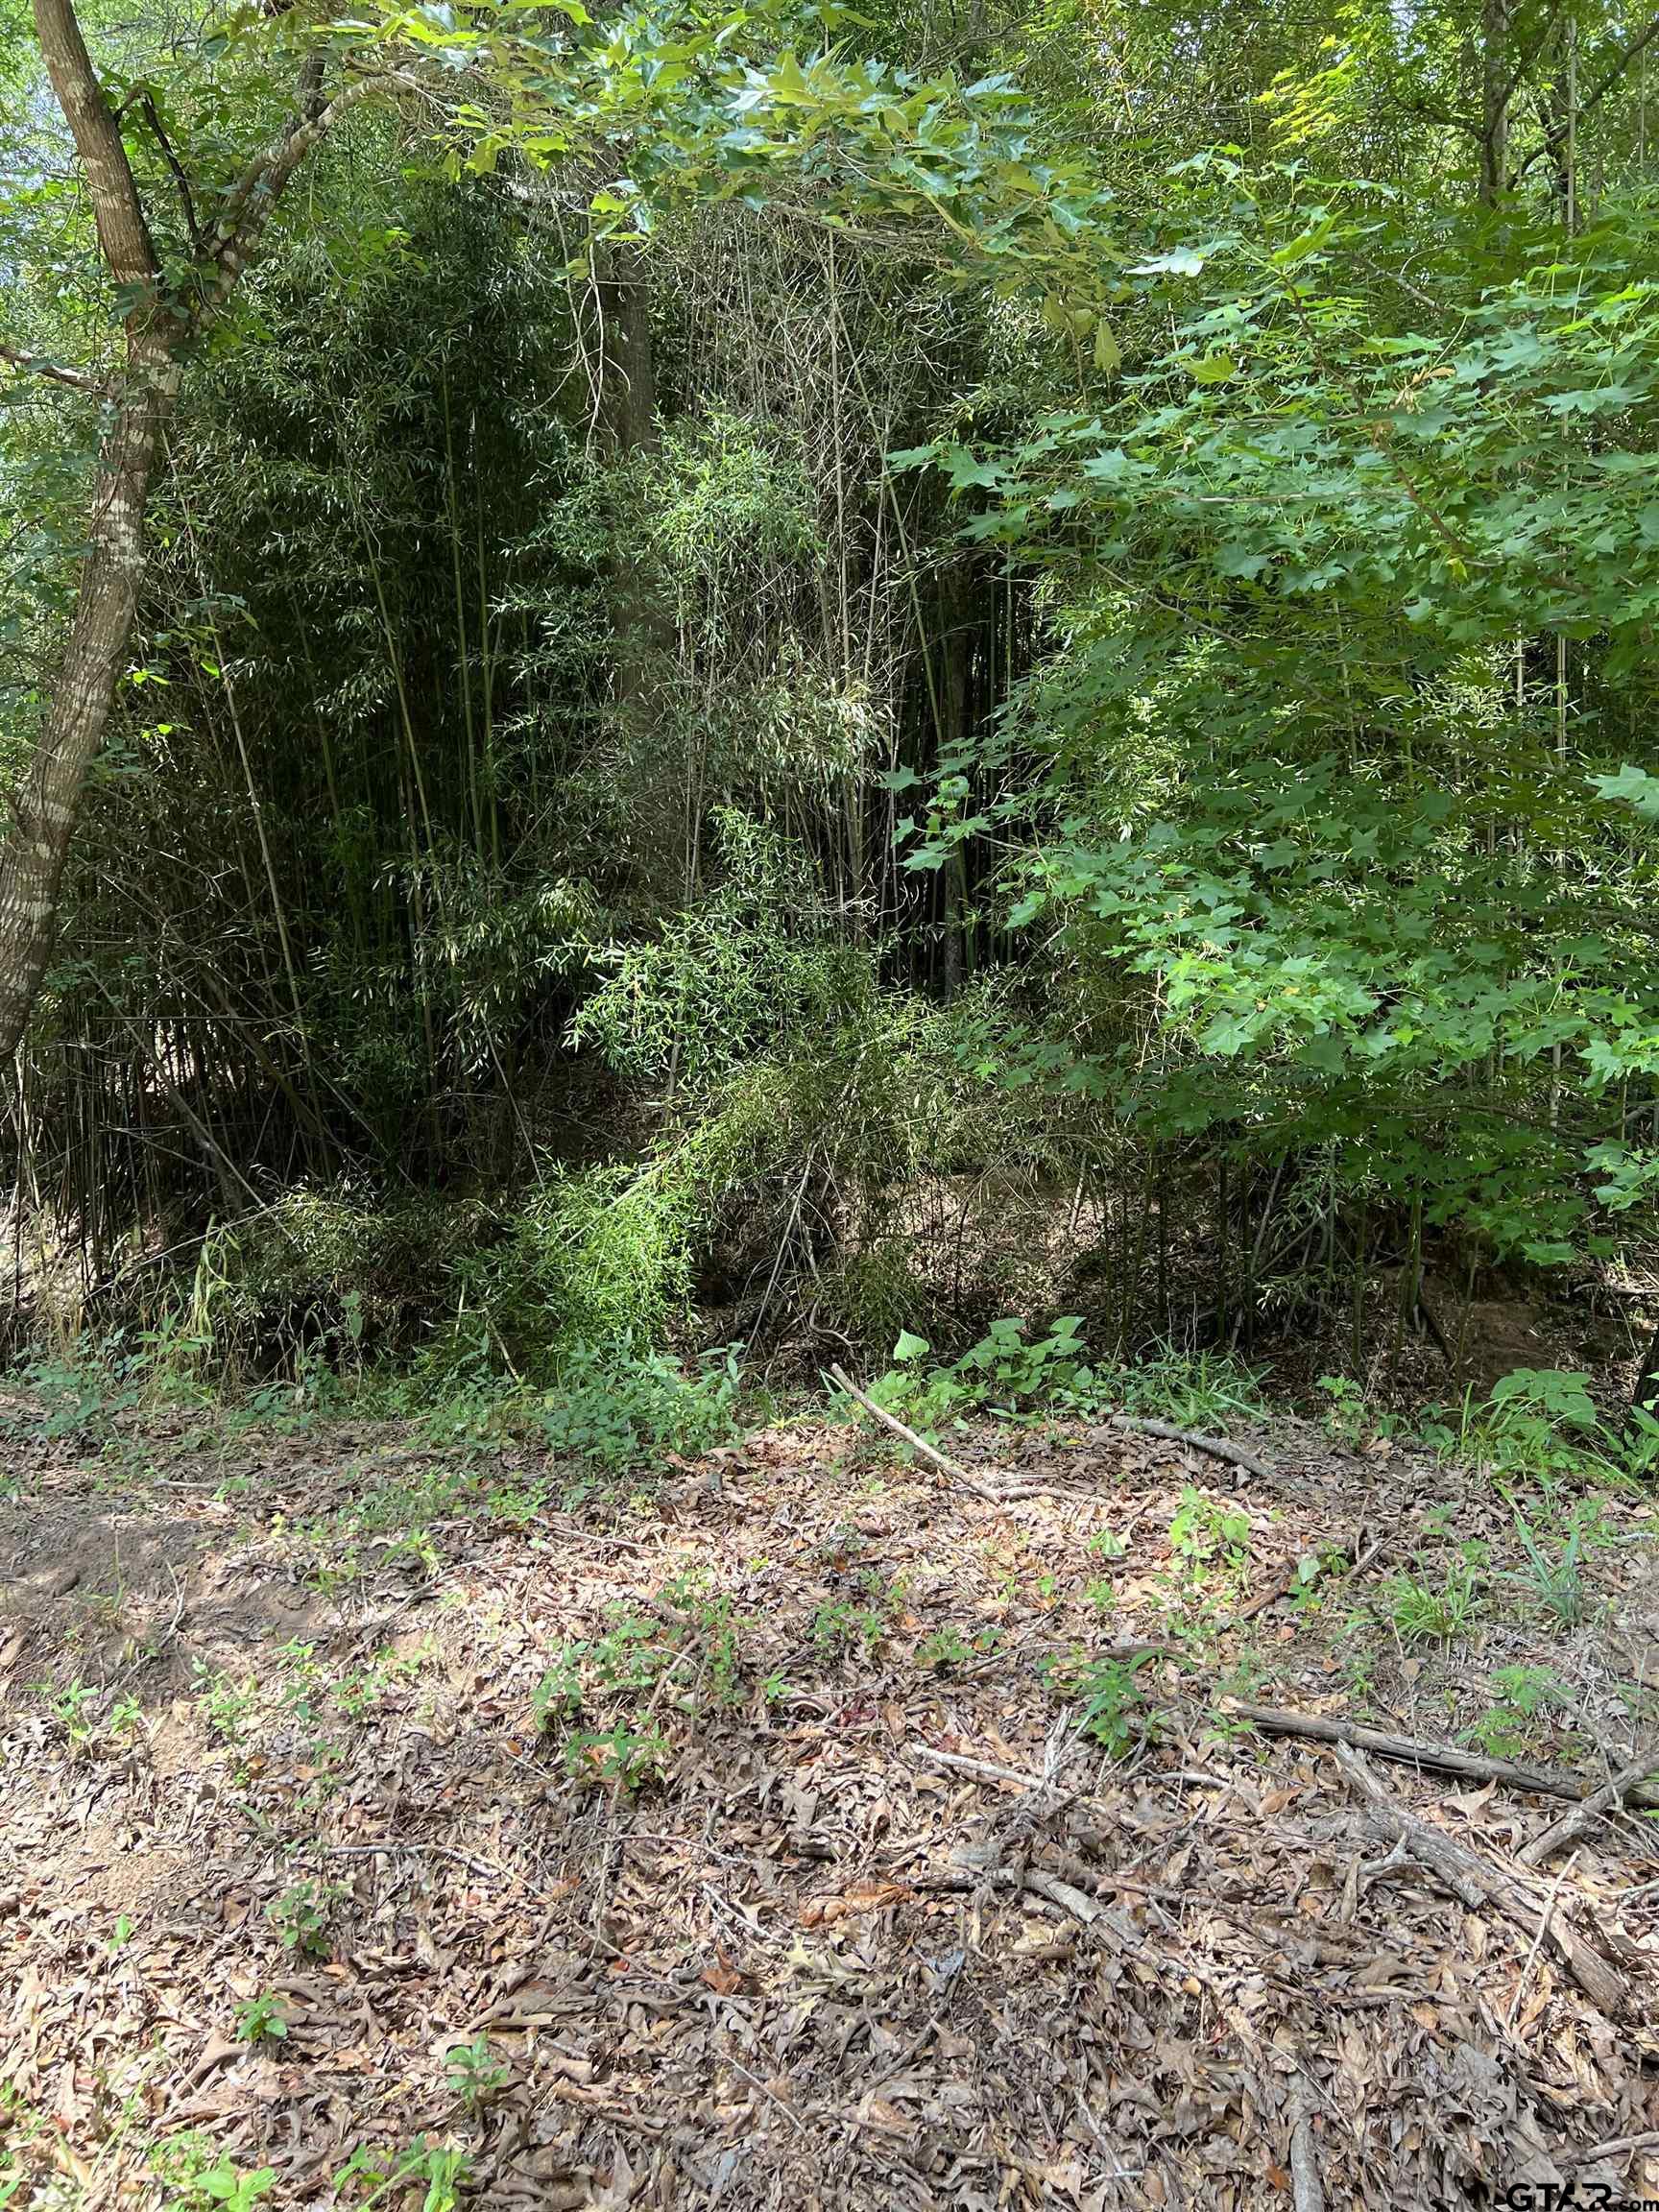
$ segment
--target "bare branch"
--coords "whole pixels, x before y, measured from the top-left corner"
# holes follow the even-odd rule
[[[1659,14],[1655,14],[1577,105],[1574,121],[1581,125],[1584,119],[1619,84],[1631,64],[1659,37]],[[1524,177],[1541,159],[1557,160],[1567,138],[1566,123],[1542,117],[1546,140],[1521,165],[1517,178]]]
[[[1628,67],[1659,36],[1659,14],[1656,14],[1619,58],[1613,65],[1579,103],[1577,113],[1580,121],[1614,88]]]
[[[1532,42],[1514,68],[1500,96],[1500,109],[1506,110],[1523,82],[1527,73],[1541,53],[1562,11],[1564,0],[1552,0],[1552,4]]]
[[[327,102],[318,105],[318,88],[302,82],[301,113],[291,117],[279,134],[251,162],[229,193],[205,252],[216,269],[217,298],[225,297],[251,256],[280,196],[302,160],[344,113],[367,99],[394,89],[421,92],[423,88],[402,72],[378,72],[350,81]]]
[[[100,379],[88,373],[66,367],[46,356],[32,352],[4,340],[0,340],[0,359],[17,370],[29,372],[80,392],[95,394],[105,389]]]
[[[139,95],[139,105],[174,181],[193,251],[199,253],[202,250],[203,237],[188,179],[166,133],[153,96],[146,90]]]

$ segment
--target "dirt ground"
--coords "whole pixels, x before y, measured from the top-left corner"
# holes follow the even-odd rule
[[[1580,1619],[1543,1603],[1492,1476],[1385,1446],[1354,1453],[1291,1421],[1252,1438],[1266,1474],[1116,1431],[977,1431],[954,1446],[974,1486],[901,1462],[868,1432],[802,1423],[628,1484],[594,1482],[509,1444],[365,1427],[220,1433],[141,1424],[98,1447],[32,1435],[24,1408],[0,1472],[0,2200],[30,2207],[297,2205],[1061,2207],[1482,2206],[1533,2183],[1607,2183],[1614,2200],[1659,2196],[1659,1823],[1638,1807],[1602,1816],[1534,1870],[1518,1858],[1570,1798],[1253,1730],[1240,1698],[1524,1762],[1583,1789],[1659,1738],[1659,1566],[1654,1509],[1639,1493],[1527,1492],[1523,1505],[1540,1547],[1579,1531]]]

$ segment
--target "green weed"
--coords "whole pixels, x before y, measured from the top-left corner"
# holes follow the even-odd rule
[[[469,2042],[452,2047],[445,2059],[445,2074],[449,2088],[469,2114],[478,2112],[508,2080],[511,2068],[483,2032],[478,2032]]]
[[[1122,1760],[1156,1735],[1156,1721],[1139,1679],[1149,1654],[1138,1653],[1131,1656],[1051,1662],[1047,1671],[1051,1691],[1079,1706],[1080,1730],[1115,1759]]]
[[[1121,1403],[1133,1413],[1165,1419],[1177,1426],[1207,1431],[1224,1430],[1235,1418],[1259,1419],[1267,1411],[1261,1394],[1260,1371],[1231,1356],[1205,1350],[1190,1354],[1170,1350],[1146,1357],[1121,1371]]]
[[[966,1663],[972,1655],[971,1646],[954,1628],[947,1626],[931,1632],[917,1647],[918,1664],[933,1672],[946,1672]]]
[[[232,2031],[238,2039],[255,2045],[267,2041],[281,2041],[288,2036],[288,2022],[277,1998],[272,1991],[258,1993],[243,2001],[236,2008]]]
[[[1569,1706],[1572,1694],[1567,1684],[1548,1668],[1519,1665],[1498,1670],[1492,1677],[1493,1699],[1490,1707],[1467,1733],[1465,1739],[1493,1756],[1517,1757],[1531,1748],[1535,1731],[1532,1724],[1542,1716]]]
[[[603,1348],[576,1345],[560,1357],[558,1387],[546,1393],[533,1418],[549,1449],[618,1474],[652,1463],[667,1453],[695,1456],[735,1434],[735,1407],[740,1390],[739,1346],[728,1346],[703,1355],[689,1371],[664,1353],[637,1350],[627,1338]]]
[[[162,2212],[247,2212],[276,2188],[275,2169],[263,2168],[246,2173],[198,2129],[170,2138],[151,2152],[151,2167],[165,2192]]]
[[[895,1343],[891,1368],[871,1385],[870,1395],[878,1404],[921,1428],[934,1426],[954,1416],[988,1407],[1009,1415],[1055,1401],[1063,1393],[1086,1389],[1088,1372],[1079,1316],[1064,1316],[1040,1336],[1028,1340],[1025,1323],[1013,1317],[996,1321],[987,1334],[950,1366],[926,1365],[932,1347],[926,1340],[905,1330]]]
[[[47,1697],[53,1715],[62,1728],[72,1751],[78,1752],[88,1747],[96,1741],[99,1731],[96,1709],[100,1701],[100,1694],[95,1687],[76,1678],[56,1694],[45,1684],[37,1686],[39,1693]]]
[[[1467,1632],[1481,1607],[1482,1586],[1474,1561],[1460,1553],[1449,1563],[1439,1583],[1403,1574],[1385,1585],[1381,1597],[1399,1640],[1407,1646],[1435,1642],[1447,1645]]]
[[[613,1787],[630,1795],[664,1776],[673,1750],[666,1737],[657,1727],[619,1720],[607,1731],[580,1730],[569,1738],[564,1750],[566,1767],[572,1778]]]
[[[428,2138],[396,2152],[359,2144],[332,2177],[332,2190],[339,2202],[351,2205],[355,2212],[372,2212],[392,2198],[413,2205],[412,2191],[424,2190],[419,2200],[419,2212],[456,2212],[469,2176],[469,2157],[458,2146],[433,2144]]]
[[[887,1637],[902,1605],[902,1590],[897,1583],[888,1584],[876,1570],[863,1570],[857,1578],[860,1597],[839,1596],[825,1600],[814,1612],[810,1633],[815,1647],[828,1657],[860,1647],[873,1654]]]
[[[245,1739],[247,1723],[257,1708],[259,1700],[258,1686],[252,1677],[238,1682],[226,1671],[212,1668],[199,1657],[193,1664],[193,1676],[197,1685],[197,1696],[210,1733],[231,1746],[240,1746]]]
[[[1248,1515],[1239,1507],[1208,1497],[1191,1484],[1185,1487],[1169,1527],[1168,1539],[1172,1557],[1170,1578],[1178,1597],[1185,1602],[1224,1598],[1239,1589],[1248,1574],[1251,1547],[1251,1525]]]
[[[1592,1602],[1581,1574],[1582,1534],[1578,1521],[1574,1519],[1566,1542],[1553,1557],[1545,1551],[1534,1530],[1517,1508],[1513,1513],[1517,1529],[1527,1561],[1528,1573],[1520,1579],[1565,1628],[1579,1625],[1589,1615]]]
[[[284,1949],[300,1957],[325,1958],[330,1950],[328,1929],[334,1907],[344,1893],[338,1885],[306,1879],[292,1886],[268,1907],[266,1915]]]

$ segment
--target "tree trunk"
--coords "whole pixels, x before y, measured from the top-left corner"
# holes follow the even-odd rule
[[[1495,205],[1506,185],[1508,121],[1508,67],[1505,43],[1508,18],[1508,0],[1482,0],[1482,125],[1480,144],[1479,199],[1483,204]]]
[[[1632,1393],[1632,1405],[1647,1413],[1659,1413],[1659,1329],[1650,1337]]]
[[[87,774],[102,745],[117,684],[126,663],[144,565],[144,515],[164,422],[177,387],[178,367],[165,344],[154,339],[134,342],[128,378],[98,456],[87,550],[66,651],[45,724],[14,800],[12,821],[0,855],[0,1052],[9,1058],[20,1041],[51,953],[60,889]]]
[[[661,449],[656,408],[655,367],[648,289],[641,256],[634,247],[601,248],[594,249],[597,303],[600,316],[597,422],[608,456],[618,463]],[[614,696],[620,728],[628,739],[651,733],[660,716],[663,663],[674,643],[674,625],[637,549],[614,548],[607,565],[607,596],[614,644]]]
[[[660,448],[661,439],[656,418],[654,360],[648,293],[641,255],[631,247],[610,248],[602,263],[596,247],[596,288],[601,317],[599,419],[609,444],[617,456]]]
[[[325,102],[320,55],[301,62],[299,108],[228,193],[211,237],[198,238],[192,284],[167,285],[116,116],[107,99],[70,0],[33,0],[36,35],[54,94],[69,127],[90,201],[101,256],[115,286],[127,299],[125,373],[109,398],[113,412],[97,458],[84,562],[65,657],[39,741],[23,778],[0,856],[0,1054],[10,1058],[20,1042],[52,950],[59,895],[86,776],[101,747],[130,643],[145,560],[145,515],[163,430],[177,394],[185,348],[203,319],[225,301],[258,248],[274,209],[301,162],[342,112],[377,92],[410,83],[396,71],[356,77]],[[194,289],[200,298],[194,312],[173,303]]]
[[[126,373],[97,459],[85,558],[65,658],[42,733],[13,804],[13,818],[0,853],[0,1051],[10,1058],[21,1037],[51,952],[59,891],[87,771],[101,745],[118,679],[127,656],[143,565],[144,516],[162,426],[176,385],[180,327],[160,300],[158,260],[116,118],[104,94],[70,0],[34,0],[34,23],[53,91],[71,132],[90,197],[100,252],[110,276],[132,299],[126,317]]]

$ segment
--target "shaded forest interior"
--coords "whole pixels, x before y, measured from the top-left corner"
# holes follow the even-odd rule
[[[777,1367],[881,1361],[907,1331],[954,1357],[1003,1317],[1080,1316],[1098,1358],[1215,1350],[1453,1391],[1513,1365],[1638,1364],[1653,1247],[1659,1001],[1651,977],[1655,300],[1645,22],[1590,2],[1264,9],[890,12],[837,37],[812,13],[679,25],[647,14],[547,34],[439,10],[345,28],[301,10],[256,37],[88,16],[158,258],[211,269],[217,318],[172,348],[132,639],[84,794],[48,970],[11,1092],[12,1314],[19,1336],[158,1329],[212,1364],[267,1376],[305,1361],[548,1378],[596,1345],[741,1343]],[[106,266],[31,37],[7,60],[5,253],[16,276],[0,382],[5,738],[20,790],[50,726],[98,433],[123,390],[102,356],[133,299]],[[247,271],[214,244],[239,207],[231,154],[282,113],[292,66],[318,118],[332,69],[371,91],[315,150]]]

